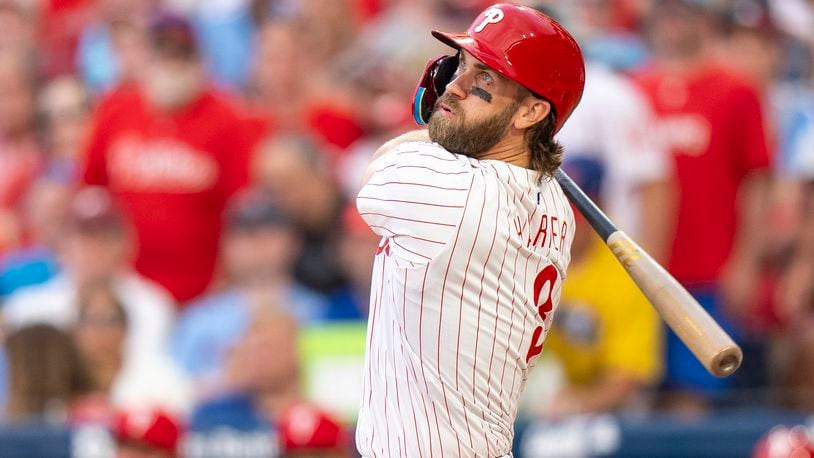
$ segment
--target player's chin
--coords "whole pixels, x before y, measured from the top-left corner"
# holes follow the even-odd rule
[[[450,138],[455,135],[455,131],[459,129],[455,122],[439,112],[432,113],[432,115],[428,123],[428,132],[430,139],[434,142],[441,144],[445,140]]]

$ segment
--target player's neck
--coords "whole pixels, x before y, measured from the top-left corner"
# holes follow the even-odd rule
[[[525,143],[525,137],[521,134],[515,134],[509,133],[499,142],[494,146],[478,157],[479,160],[497,160],[501,161],[524,168],[529,168],[530,164],[530,155],[527,147]]]

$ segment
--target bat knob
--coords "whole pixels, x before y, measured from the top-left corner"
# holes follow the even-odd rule
[[[718,377],[726,377],[732,374],[740,367],[743,357],[741,349],[737,346],[724,349],[713,362],[711,372]]]

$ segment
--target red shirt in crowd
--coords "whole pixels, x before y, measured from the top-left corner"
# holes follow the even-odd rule
[[[208,286],[214,273],[221,229],[221,215],[228,198],[248,180],[248,162],[252,141],[243,122],[231,106],[209,90],[189,106],[169,116],[152,111],[135,87],[124,87],[114,92],[102,102],[96,114],[90,143],[87,150],[84,180],[86,184],[107,186],[131,218],[137,235],[138,247],[136,267],[139,272],[166,287],[179,302],[187,301],[202,293]]]
[[[654,68],[637,75],[636,80],[652,102],[657,116],[658,132],[666,147],[673,155],[679,191],[677,223],[669,269],[678,280],[686,284],[713,285],[730,254],[737,228],[737,192],[746,175],[753,171],[769,168],[769,157],[760,98],[756,89],[727,71],[710,64],[689,75],[680,76],[666,73]]]

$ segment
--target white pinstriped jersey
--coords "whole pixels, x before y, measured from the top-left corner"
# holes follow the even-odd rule
[[[547,179],[538,185],[536,172],[493,160],[481,161],[449,153],[436,144],[410,141],[383,158],[374,175],[358,194],[357,206],[364,219],[382,239],[375,258],[362,401],[357,428],[356,445],[365,457],[496,457],[510,454],[518,399],[552,319],[568,264],[575,223],[570,205],[556,181]]]

